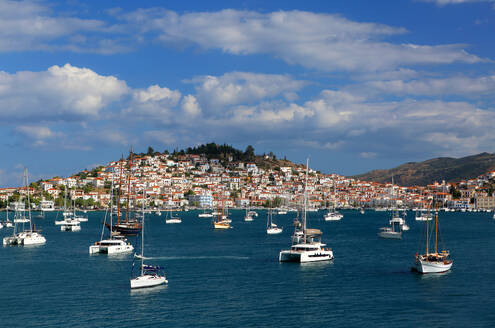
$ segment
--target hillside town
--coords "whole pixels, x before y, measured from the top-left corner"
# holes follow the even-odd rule
[[[28,187],[0,188],[0,204],[1,208],[25,205],[18,201],[29,193],[33,209],[64,207],[64,201],[73,201],[77,207],[88,209],[105,209],[111,204],[112,190],[120,190],[120,203],[125,204],[128,200],[131,207],[142,205],[143,199],[147,208],[163,209],[176,208],[217,208],[222,206],[232,208],[259,207],[278,207],[293,209],[300,207],[306,179],[306,169],[304,165],[277,166],[265,167],[254,162],[236,160],[229,153],[216,158],[204,154],[176,153],[172,154],[151,152],[150,154],[134,154],[126,159],[114,161],[89,171],[85,170],[69,177],[58,177],[31,183]],[[456,183],[437,182],[426,186],[402,187],[391,183],[383,184],[358,180],[335,174],[324,174],[310,168],[307,180],[308,208],[313,210],[330,207],[345,208],[425,208],[432,203],[439,207],[454,210],[486,210],[495,208],[495,200],[491,183],[495,178],[495,171],[489,172],[477,178]],[[274,155],[263,155],[263,159],[278,163]]]

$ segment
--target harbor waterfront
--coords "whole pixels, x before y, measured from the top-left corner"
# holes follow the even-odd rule
[[[322,229],[326,244],[333,249],[335,260],[327,262],[301,264],[279,263],[278,254],[290,241],[295,213],[274,216],[277,224],[284,227],[282,234],[266,235],[266,211],[258,210],[259,216],[249,223],[244,221],[245,210],[231,210],[232,230],[214,230],[210,219],[198,218],[201,211],[181,212],[182,224],[167,226],[162,215],[146,214],[146,256],[153,259],[153,263],[164,267],[169,284],[146,290],[129,290],[132,255],[88,255],[88,245],[99,237],[105,212],[88,212],[88,220],[79,232],[63,233],[54,223],[58,212],[48,212],[44,219],[36,220],[36,225],[47,239],[46,245],[30,247],[1,247],[0,252],[2,326],[7,327],[165,327],[276,327],[327,326],[344,327],[368,326],[379,327],[489,327],[495,323],[492,301],[495,290],[492,277],[495,270],[495,261],[491,260],[495,244],[495,221],[490,213],[440,213],[442,237],[456,263],[450,272],[439,275],[421,275],[411,272],[425,223],[414,219],[414,212],[408,211],[407,220],[410,230],[404,233],[402,240],[380,239],[375,232],[390,220],[391,212],[343,210],[344,217],[341,221],[325,222],[323,211],[307,213],[312,228]],[[2,228],[0,233],[3,238],[12,233],[12,229]],[[1,221],[5,219],[5,213],[0,213]],[[135,236],[130,239],[136,246]]]

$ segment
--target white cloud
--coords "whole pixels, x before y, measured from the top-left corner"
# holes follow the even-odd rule
[[[156,33],[158,39],[165,43],[198,45],[206,49],[220,49],[224,52],[237,55],[260,54],[268,54],[282,59],[288,63],[325,71],[345,70],[350,71],[371,71],[390,70],[405,65],[428,64],[448,64],[456,62],[474,63],[482,61],[479,57],[466,52],[461,45],[431,45],[399,44],[383,41],[388,36],[406,33],[406,29],[379,24],[354,22],[338,15],[296,11],[279,11],[266,14],[252,11],[225,10],[214,12],[203,12],[180,14],[158,8],[138,10],[121,16],[130,26],[139,28],[142,34]]]
[[[100,20],[88,19],[83,19],[75,17],[67,17],[54,15],[49,7],[44,5],[42,1],[18,1],[0,0],[0,52],[10,51],[55,50],[67,50],[83,52],[101,52],[105,53],[112,52],[108,43],[112,40],[105,40],[102,35],[112,29],[106,23]],[[97,33],[98,37],[92,37],[92,33]],[[87,34],[82,38],[81,33]]]
[[[101,110],[110,103],[119,99],[128,92],[126,83],[112,76],[102,76],[89,69],[75,67],[67,64],[62,67],[52,66],[46,71],[37,72],[23,71],[12,74],[0,71],[0,117],[4,120],[18,120],[35,121],[96,119]]]
[[[211,110],[216,111],[220,110],[225,106],[241,104],[252,104],[264,99],[276,97],[282,94],[293,99],[297,97],[293,94],[307,84],[307,82],[293,79],[289,75],[267,74],[260,74],[245,72],[232,72],[219,76],[204,76],[196,77],[191,80],[185,82],[190,82],[196,84],[197,97],[199,101]]]
[[[45,126],[27,125],[22,125],[15,128],[16,131],[30,138],[38,140],[46,139],[61,135],[58,133],[54,133],[50,128]]]
[[[176,143],[177,141],[177,134],[174,132],[172,132],[164,130],[149,130],[144,133],[144,135],[145,139],[155,143],[158,143],[170,145]]]
[[[371,159],[376,158],[377,154],[378,153],[372,152],[361,152],[360,155],[362,158],[369,159]]]
[[[185,113],[190,116],[196,116],[200,114],[201,113],[201,109],[196,98],[192,95],[189,95],[185,96],[182,102],[182,108]]]
[[[423,2],[428,2],[437,4],[439,6],[451,5],[468,3],[485,2],[494,2],[494,0],[419,0]]]
[[[406,81],[407,80],[371,81],[357,87],[362,90],[366,90],[375,92],[381,94],[412,95],[461,95],[467,97],[476,97],[482,95],[492,95],[495,91],[495,74],[488,76],[484,76],[471,78],[471,77],[460,76],[444,78],[425,78]]]
[[[176,106],[179,101],[181,97],[181,93],[176,90],[173,91],[165,87],[163,88],[157,85],[153,85],[143,90],[135,90],[133,94],[134,98],[138,101],[143,103],[148,102],[163,102],[170,106]]]

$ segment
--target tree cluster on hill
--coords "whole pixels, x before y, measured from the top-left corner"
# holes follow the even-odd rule
[[[251,145],[247,146],[245,151],[237,149],[230,145],[225,144],[221,145],[217,145],[216,143],[209,143],[207,144],[203,144],[199,146],[193,147],[189,147],[184,150],[176,151],[173,152],[172,155],[182,155],[186,154],[205,155],[208,159],[215,158],[224,159],[231,155],[233,161],[253,161],[255,157],[254,149]]]

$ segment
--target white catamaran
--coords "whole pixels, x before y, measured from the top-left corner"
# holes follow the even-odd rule
[[[135,248],[129,243],[128,243],[124,236],[112,230],[113,224],[113,217],[115,213],[113,212],[114,186],[112,179],[111,190],[111,202],[109,208],[105,214],[105,218],[102,227],[101,235],[100,240],[89,246],[89,254],[95,254],[99,253],[108,254],[119,254],[132,252]],[[104,238],[107,215],[109,213],[109,237],[105,239]],[[120,211],[117,209],[116,217],[120,215]]]
[[[289,250],[282,250],[279,254],[279,262],[297,262],[302,263],[309,262],[326,261],[334,259],[333,250],[324,247],[327,245],[321,242],[321,238],[322,232],[318,229],[307,229],[307,222],[306,212],[307,208],[307,185],[309,160],[307,160],[306,175],[304,194],[304,206],[302,216],[302,227],[295,226],[295,236],[297,229],[302,229],[302,235],[298,238],[292,238],[293,244]],[[298,241],[295,244],[294,241]]]

